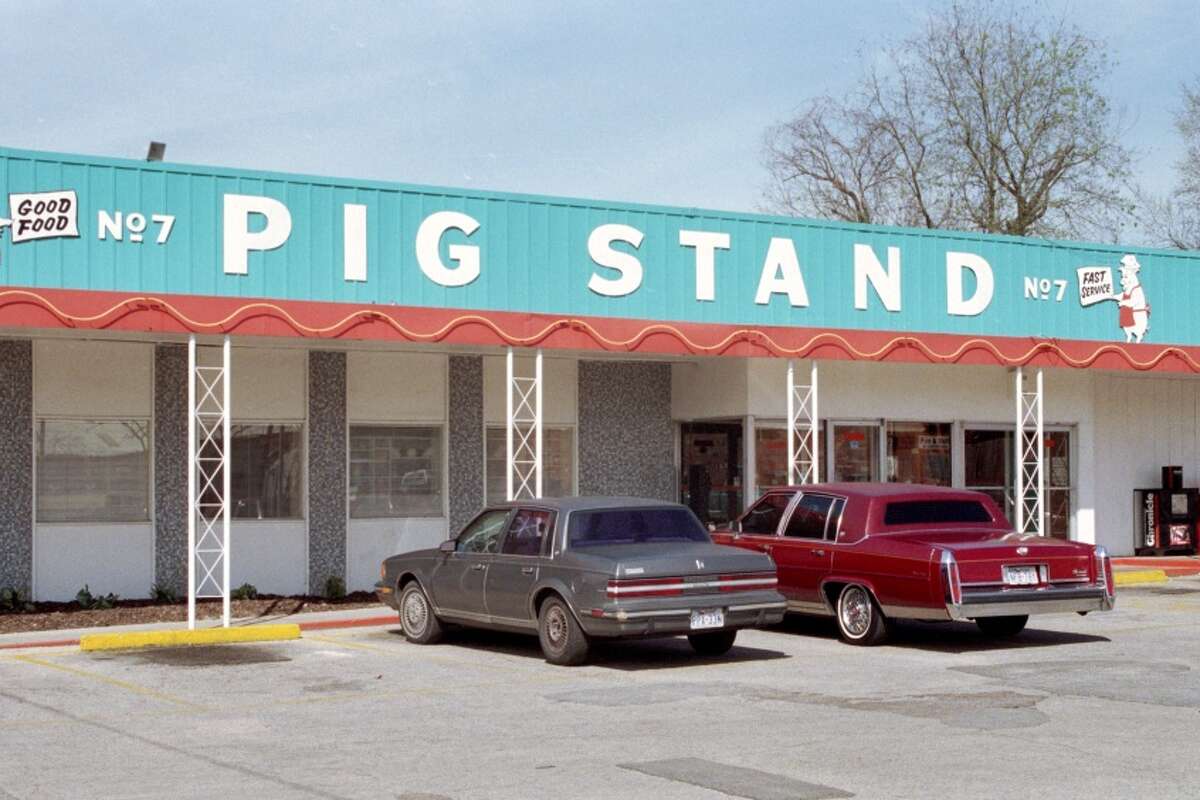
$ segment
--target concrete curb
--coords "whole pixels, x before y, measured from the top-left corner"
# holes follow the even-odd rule
[[[399,625],[395,611],[387,614],[355,617],[343,617],[331,619],[318,619],[295,623],[288,623],[284,626],[297,626],[301,632],[392,625]],[[48,639],[0,643],[0,651],[42,648],[72,647],[79,646],[84,638],[96,636],[120,636],[148,634],[179,633],[178,629],[163,629],[151,631],[142,630],[107,634],[99,633],[95,634],[87,633],[74,638]],[[230,630],[248,630],[270,626],[253,624]],[[204,630],[222,630],[205,628]],[[250,639],[240,641],[255,641]]]
[[[1166,583],[1169,579],[1167,572],[1162,569],[1142,569],[1138,570],[1120,570],[1114,572],[1114,584],[1119,587],[1125,587]]]
[[[301,638],[300,625],[292,623],[226,628],[209,628],[186,630],[132,631],[128,632],[88,634],[80,637],[79,646],[82,651],[94,651],[169,646],[177,646],[289,640]]]

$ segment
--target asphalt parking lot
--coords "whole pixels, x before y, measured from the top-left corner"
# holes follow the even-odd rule
[[[464,631],[434,648],[410,645],[390,626],[332,631],[282,643],[90,654],[71,649],[10,651],[0,656],[0,798],[146,797],[367,798],[751,798],[1102,797],[1196,798],[1200,781],[1200,581],[1176,581],[1165,587],[1123,591],[1111,615],[1043,617],[1011,643],[989,642],[968,625],[905,625],[889,646],[863,650],[838,643],[830,623],[796,619],[775,630],[743,632],[729,657],[699,660],[683,639],[607,645],[586,668],[559,668],[544,664],[534,638]]]

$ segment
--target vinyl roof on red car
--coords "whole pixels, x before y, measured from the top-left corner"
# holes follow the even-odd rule
[[[938,499],[976,499],[980,493],[965,489],[906,483],[862,482],[829,482],[814,484],[768,487],[763,491],[782,490],[797,490],[813,492],[824,491],[850,497],[873,498]]]

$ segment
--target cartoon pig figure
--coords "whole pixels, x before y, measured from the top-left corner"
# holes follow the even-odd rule
[[[1150,309],[1138,276],[1140,265],[1135,256],[1130,254],[1121,258],[1120,273],[1121,295],[1117,298],[1119,307],[1119,325],[1125,333],[1127,343],[1131,342],[1140,343],[1148,329]]]

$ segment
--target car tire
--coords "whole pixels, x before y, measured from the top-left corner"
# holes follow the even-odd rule
[[[1015,636],[1024,629],[1028,621],[1028,615],[1014,616],[988,617],[975,619],[975,621],[980,630],[987,636],[997,638],[1007,638]]]
[[[722,630],[705,633],[689,634],[687,638],[691,646],[696,653],[703,656],[720,656],[728,652],[734,644],[737,634],[737,630]]]
[[[538,627],[539,641],[546,661],[553,664],[567,666],[576,666],[585,662],[589,652],[589,641],[571,610],[563,600],[557,597],[550,597],[541,604],[538,615]]]
[[[872,646],[880,644],[886,639],[888,631],[887,622],[869,590],[865,587],[857,584],[849,584],[844,586],[839,594],[835,609],[835,615],[840,638],[846,643],[858,646]]]
[[[443,637],[443,627],[433,610],[427,596],[418,582],[414,580],[408,583],[402,591],[399,604],[399,615],[402,629],[407,641],[417,644],[434,644]]]

